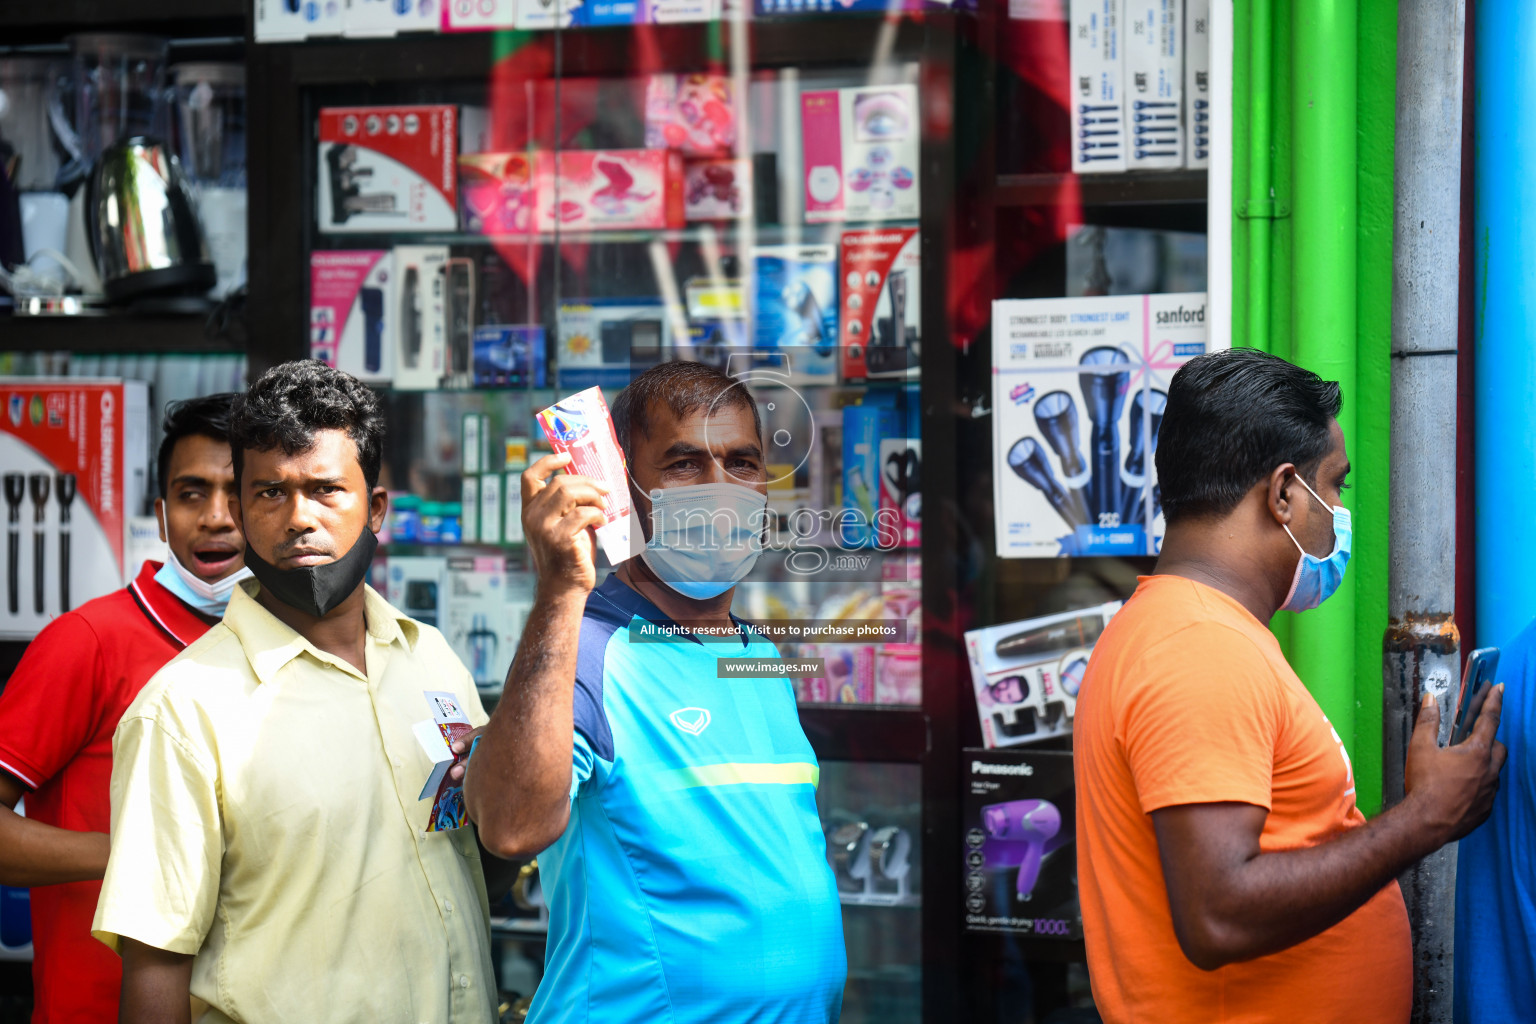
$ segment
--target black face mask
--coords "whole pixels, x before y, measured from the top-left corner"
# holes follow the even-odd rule
[[[245,564],[262,587],[283,603],[320,619],[349,597],[365,579],[378,544],[376,534],[366,526],[358,540],[346,554],[331,563],[282,570],[261,558],[251,546],[247,546]]]

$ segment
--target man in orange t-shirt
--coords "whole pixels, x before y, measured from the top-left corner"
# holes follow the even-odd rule
[[[1452,748],[1437,746],[1438,710],[1426,702],[1410,744],[1404,800],[1368,823],[1356,806],[1353,771],[1343,741],[1286,661],[1267,624],[1277,609],[1313,609],[1337,588],[1349,557],[1350,512],[1335,506],[1350,469],[1339,425],[1340,387],[1275,357],[1250,349],[1197,357],[1174,375],[1155,457],[1168,527],[1155,576],[1145,577],[1098,641],[1081,689],[1074,728],[1079,884],[1093,995],[1106,1024],[1251,1024],[1305,1020],[1312,1024],[1402,1024],[1411,1012],[1412,974],[1409,922],[1396,876],[1416,861],[1474,828],[1488,815],[1506,751],[1495,739],[1502,694],[1491,695],[1470,739]]]

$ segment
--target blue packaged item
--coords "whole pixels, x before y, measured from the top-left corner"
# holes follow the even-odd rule
[[[874,404],[874,400],[885,396],[870,394],[865,404],[845,407],[842,414],[843,501],[841,511],[837,518],[835,535],[839,545],[848,548],[875,547],[877,538],[876,519],[878,504],[880,442],[885,437],[898,436],[901,420],[897,410],[890,404]]]
[[[754,325],[753,344],[763,365],[782,366],[785,361],[778,353],[788,357],[787,370],[793,379],[830,382],[836,377],[839,329],[838,249],[836,245],[784,245],[757,247],[754,251]]]
[[[0,949],[9,952],[19,952],[30,946],[32,939],[29,889],[23,888],[0,886]]]
[[[547,360],[544,328],[536,325],[482,325],[475,329],[473,337],[473,382],[475,387],[547,387]]]

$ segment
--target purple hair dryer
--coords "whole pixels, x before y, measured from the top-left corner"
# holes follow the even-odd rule
[[[1062,824],[1060,810],[1048,800],[1024,799],[989,805],[982,809],[983,823],[987,833],[987,860],[990,866],[1018,866],[1016,893],[1021,900],[1031,894],[1038,878],[1042,859],[1049,847],[1055,849]]]

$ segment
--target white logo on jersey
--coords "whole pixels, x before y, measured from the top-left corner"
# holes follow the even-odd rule
[[[697,736],[707,728],[711,721],[711,715],[708,709],[696,707],[687,707],[672,712],[669,717],[674,725],[688,734]]]

